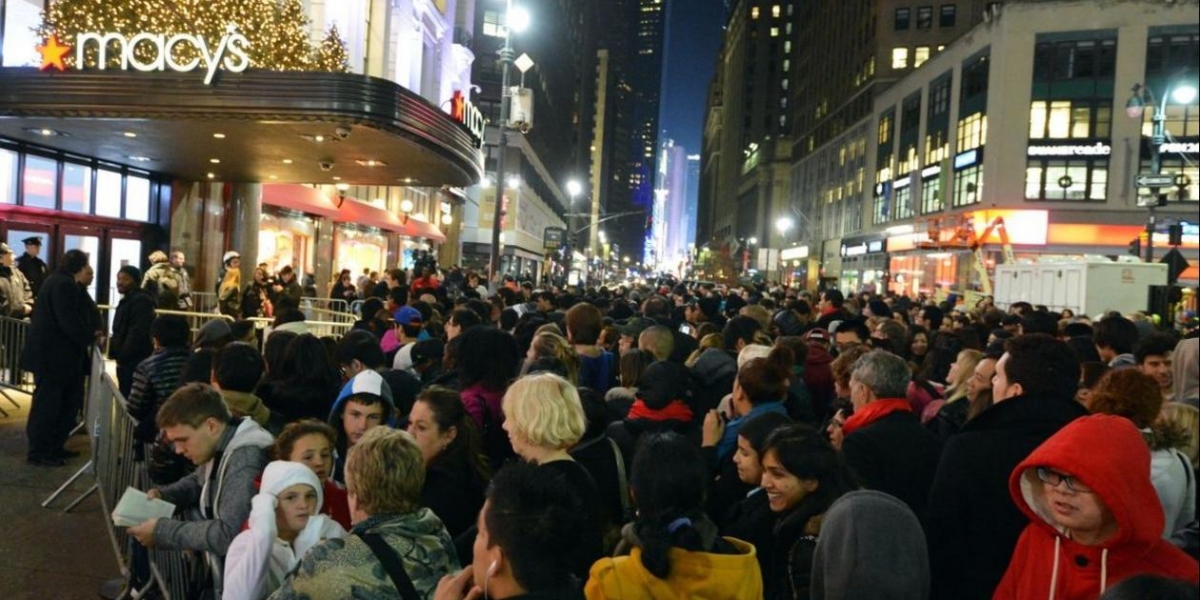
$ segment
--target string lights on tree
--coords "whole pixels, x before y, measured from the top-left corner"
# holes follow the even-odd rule
[[[335,26],[330,28],[319,45],[313,47],[308,34],[311,25],[300,0],[60,0],[51,4],[37,30],[38,36],[43,40],[55,39],[71,45],[79,33],[115,33],[130,37],[141,33],[160,34],[169,38],[174,35],[186,34],[205,39],[214,47],[225,35],[230,24],[236,25],[239,32],[249,40],[247,52],[251,68],[280,71],[310,71],[347,72],[349,68],[345,45]],[[199,58],[199,49],[187,43],[171,45],[172,57],[181,64]],[[137,60],[146,61],[154,60],[157,47],[144,41],[133,48]],[[85,48],[84,67],[97,67],[99,53],[94,44]],[[118,66],[121,58],[117,52],[107,52],[106,63],[109,68]],[[76,57],[74,50],[64,58],[73,66]]]

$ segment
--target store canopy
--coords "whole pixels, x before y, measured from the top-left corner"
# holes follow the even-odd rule
[[[413,218],[409,218],[404,225],[404,229],[402,233],[407,236],[417,238],[425,238],[431,241],[439,243],[445,242],[446,237],[437,227],[430,223]]]
[[[0,66],[0,137],[184,180],[332,184],[342,181],[359,185],[469,186],[481,180],[484,171],[477,139],[468,128],[425,98],[388,80],[347,73],[277,72],[254,69],[241,73],[221,72],[211,86],[200,73],[39,69]]]
[[[406,228],[399,218],[384,209],[347,197],[333,219],[338,222],[357,224],[381,229],[394,232],[403,233]]]
[[[262,187],[262,204],[290,209],[309,214],[338,220],[339,209],[335,201],[319,190],[309,186],[294,184],[267,184]]]

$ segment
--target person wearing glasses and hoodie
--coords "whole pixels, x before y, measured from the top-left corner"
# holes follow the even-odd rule
[[[993,600],[1076,600],[1093,599],[1125,579],[1146,573],[1196,583],[1200,580],[1200,564],[1162,538],[1165,517],[1150,480],[1150,452],[1138,429],[1126,418],[1099,414],[1077,419],[1052,436],[1016,467],[1009,479],[1009,492],[1017,506],[1031,521],[1020,536],[1009,567],[994,594]]]

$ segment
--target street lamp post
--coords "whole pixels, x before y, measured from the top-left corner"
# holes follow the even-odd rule
[[[504,213],[503,204],[505,185],[505,158],[507,143],[507,133],[511,110],[510,67],[514,61],[514,51],[512,45],[512,33],[518,33],[528,25],[528,13],[519,7],[514,8],[512,0],[506,0],[506,28],[503,47],[499,50],[499,59],[501,74],[501,98],[496,183],[496,195],[494,201],[493,227],[492,231],[489,282],[496,287],[499,283],[498,276],[500,269],[501,222]]]
[[[577,245],[578,237],[577,218],[578,214],[575,209],[576,199],[582,192],[582,185],[579,181],[572,179],[566,185],[571,204],[568,208],[569,229],[568,276],[574,269],[575,260],[574,255]]]
[[[780,243],[779,254],[777,262],[778,270],[778,279],[782,284],[782,276],[783,270],[782,261],[782,253],[785,236],[787,231],[793,226],[793,222],[790,217],[784,216],[777,219],[775,225],[780,235]]]
[[[1126,104],[1126,114],[1132,118],[1142,119],[1146,103],[1152,104],[1151,163],[1150,167],[1152,175],[1161,175],[1162,169],[1160,147],[1166,142],[1167,134],[1165,123],[1168,99],[1173,98],[1178,104],[1189,105],[1196,97],[1197,89],[1189,85],[1169,86],[1158,102],[1150,88],[1136,83],[1133,87],[1133,94]],[[1145,263],[1153,262],[1153,239],[1157,226],[1157,207],[1166,204],[1166,194],[1160,191],[1163,187],[1155,187],[1152,192],[1156,197],[1149,205],[1149,214],[1146,226]]]

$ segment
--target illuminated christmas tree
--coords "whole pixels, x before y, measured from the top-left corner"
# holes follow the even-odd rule
[[[336,25],[332,25],[328,31],[320,46],[316,51],[313,58],[314,70],[337,72],[345,72],[349,70],[349,59],[345,43],[342,39]]]
[[[251,68],[271,70],[347,71],[346,51],[339,36],[328,35],[319,48],[314,48],[307,37],[310,22],[299,0],[58,0],[45,12],[37,34],[44,40],[54,35],[63,43],[72,44],[79,33],[118,33],[128,37],[141,33],[163,34],[168,38],[176,34],[190,34],[207,40],[211,53],[223,37],[229,24],[235,24],[239,32],[249,40],[248,52]],[[173,59],[187,62],[198,58],[198,51],[190,44],[184,43],[173,46]],[[138,45],[133,51],[140,61],[152,60],[155,47],[148,43]],[[85,51],[85,65],[95,67],[99,58],[96,47],[90,45]],[[110,68],[119,66],[120,57],[109,51],[106,62]],[[74,64],[75,54],[73,50],[67,58],[67,63]]]

